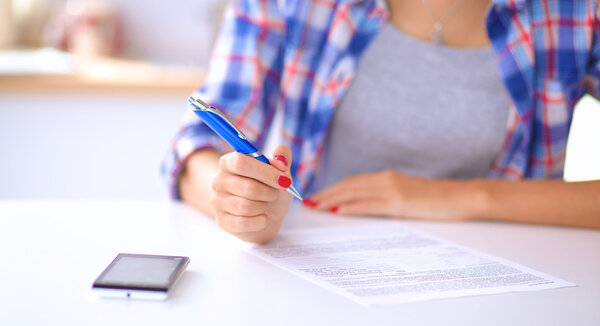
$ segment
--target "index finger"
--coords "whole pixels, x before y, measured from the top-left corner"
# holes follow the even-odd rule
[[[236,152],[232,152],[224,155],[220,159],[220,163],[225,169],[231,173],[253,179],[277,189],[287,189],[292,183],[289,172],[284,173],[272,166],[247,155]]]

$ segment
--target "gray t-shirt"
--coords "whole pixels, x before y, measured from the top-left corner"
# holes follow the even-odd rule
[[[393,169],[399,172],[436,178],[475,178],[487,176],[495,159],[500,152],[506,137],[510,99],[497,72],[496,57],[491,48],[467,49],[441,47],[410,37],[388,23],[382,29],[367,49],[360,62],[356,78],[334,114],[325,146],[323,165],[316,182],[319,189],[337,182],[350,175]]]

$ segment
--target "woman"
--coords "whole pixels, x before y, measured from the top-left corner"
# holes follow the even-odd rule
[[[190,114],[163,166],[175,196],[214,216],[221,228],[245,241],[264,243],[274,238],[293,198],[283,190],[293,181],[301,193],[310,195],[304,204],[315,209],[346,215],[365,215],[444,220],[481,219],[600,228],[600,181],[569,183],[562,181],[566,142],[574,105],[587,92],[598,92],[600,44],[596,0],[422,0],[314,0],[310,1],[238,0],[229,6],[204,87],[196,95],[225,111],[258,147],[263,145],[275,112],[283,112],[283,143],[273,151],[272,167],[238,153],[221,154],[230,150],[206,127]]]

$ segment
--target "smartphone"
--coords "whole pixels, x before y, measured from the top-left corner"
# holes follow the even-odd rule
[[[133,299],[146,299],[163,300],[167,298],[170,290],[183,273],[190,260],[188,257],[178,256],[164,256],[120,253],[106,268],[94,282],[92,288],[95,291],[102,297],[111,297]]]

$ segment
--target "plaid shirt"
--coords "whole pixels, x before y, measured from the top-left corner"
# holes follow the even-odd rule
[[[204,86],[195,94],[223,110],[259,149],[264,146],[266,134],[277,111],[283,113],[283,142],[293,150],[292,174],[297,188],[308,195],[318,189],[311,189],[313,177],[319,169],[328,127],[334,111],[355,77],[359,58],[386,20],[389,13],[384,0],[237,0],[228,6]],[[493,0],[486,22],[488,34],[498,58],[498,71],[512,100],[509,117],[507,137],[502,150],[492,167],[490,177],[516,180],[524,178],[561,178],[563,171],[567,138],[575,104],[588,91],[595,95],[600,88],[600,56],[598,2],[591,0]],[[231,150],[188,109],[183,125],[163,163],[163,174],[168,178],[174,198],[178,198],[178,176],[188,155],[198,149],[213,148],[221,152]]]

